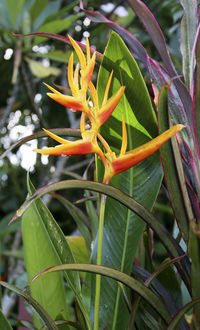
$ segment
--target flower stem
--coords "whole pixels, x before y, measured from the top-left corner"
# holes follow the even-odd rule
[[[102,194],[101,197],[100,211],[99,228],[98,237],[97,256],[97,265],[101,265],[102,259],[102,247],[103,239],[104,219],[105,211],[106,199],[106,195]],[[101,277],[98,273],[96,276],[96,284],[95,301],[94,320],[94,330],[99,330],[99,315],[100,299],[101,281]]]

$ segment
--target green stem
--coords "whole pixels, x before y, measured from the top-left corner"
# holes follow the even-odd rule
[[[100,212],[99,227],[98,238],[97,257],[97,265],[101,265],[102,259],[102,245],[103,239],[104,219],[105,211],[106,199],[106,195],[103,195],[102,193],[101,198]],[[101,277],[98,273],[96,276],[96,286],[95,301],[94,320],[94,330],[99,330],[99,317],[100,297],[101,281]]]

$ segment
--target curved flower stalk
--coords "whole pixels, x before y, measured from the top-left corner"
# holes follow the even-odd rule
[[[98,155],[104,164],[105,171],[103,183],[109,183],[113,176],[132,167],[154,153],[168,140],[182,129],[184,125],[177,125],[164,132],[164,133],[147,143],[137,148],[127,152],[127,134],[124,119],[122,119],[122,144],[120,153],[117,157],[112,151],[109,145],[98,131],[99,129],[111,115],[120,101],[125,89],[123,85],[116,94],[109,98],[108,97],[113,74],[113,70],[109,77],[101,106],[99,104],[97,91],[94,85],[91,81],[94,69],[96,56],[94,52],[91,58],[89,42],[87,38],[86,57],[76,41],[69,37],[72,45],[78,57],[81,69],[78,63],[73,70],[73,52],[70,57],[68,67],[68,81],[72,96],[62,94],[52,87],[45,84],[52,92],[46,94],[57,102],[73,110],[82,112],[80,124],[80,128],[82,139],[75,141],[69,141],[58,136],[44,129],[47,134],[56,141],[60,143],[58,146],[44,149],[35,149],[36,152],[46,155],[79,155],[93,153]],[[90,123],[90,129],[86,129],[86,119],[88,116]],[[103,151],[100,146],[99,141],[103,147]],[[88,89],[90,92],[90,98],[88,95]]]

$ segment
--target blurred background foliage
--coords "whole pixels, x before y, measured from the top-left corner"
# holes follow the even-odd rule
[[[55,84],[67,87],[67,80],[66,67],[71,50],[68,45],[57,40],[38,37],[16,37],[14,33],[48,32],[61,34],[65,36],[69,34],[76,40],[84,43],[86,37],[90,37],[90,42],[92,47],[103,53],[110,33],[109,29],[104,25],[97,25],[89,21],[81,11],[79,7],[79,1],[59,0],[0,0],[0,83],[1,87],[0,100],[0,149],[1,153],[19,139],[39,131],[44,127],[49,128],[68,127],[77,128],[78,121],[77,114],[63,108],[46,96],[47,88],[42,84],[45,82],[51,85]],[[34,148],[43,146],[51,143],[47,138],[28,142],[10,152],[7,157],[0,161],[0,233],[2,254],[1,269],[2,278],[16,282],[23,273],[23,261],[21,271],[17,272],[18,262],[16,256],[23,259],[22,245],[19,226],[18,222],[9,227],[7,225],[12,215],[24,200],[27,194],[26,183],[26,173],[28,169],[31,173],[31,179],[36,187],[64,178],[75,173],[82,176],[91,160],[90,156],[80,157],[55,157],[39,156],[32,152]],[[119,24],[135,35],[147,50],[150,56],[160,60],[148,35],[126,1],[96,1],[84,1],[85,8],[101,12],[105,16]],[[170,53],[179,72],[181,67],[181,58],[178,43],[180,21],[183,13],[180,3],[172,0],[155,0],[149,1],[144,1],[154,14],[165,35]],[[55,200],[48,196],[46,200],[55,218],[60,224],[66,235],[71,234],[76,228],[74,221],[68,212]],[[160,220],[168,224],[169,229],[173,230],[173,219],[163,185],[157,201],[154,211]],[[72,203],[83,197],[77,191],[72,193],[63,193]],[[140,68],[150,89],[149,78],[143,67]],[[89,178],[93,180],[93,164],[87,174]],[[6,315],[10,314],[12,319],[13,310],[8,308]],[[159,255],[163,252],[159,249]]]

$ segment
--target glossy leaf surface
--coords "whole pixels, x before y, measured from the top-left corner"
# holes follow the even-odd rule
[[[156,121],[149,95],[137,64],[130,53],[122,40],[116,33],[112,33],[106,48],[100,69],[98,79],[98,88],[99,102],[101,104],[109,75],[113,69],[113,79],[109,95],[113,95],[119,90],[120,86],[126,86],[125,92],[118,106],[111,117],[106,122],[101,129],[101,133],[116,154],[120,154],[122,129],[122,116],[124,116],[127,128],[128,144],[127,150],[131,150],[143,144],[148,141],[157,134],[157,130]],[[112,199],[107,198],[106,204],[104,232],[103,241],[102,264],[122,271],[129,274],[131,270],[132,264],[141,235],[145,227],[143,222],[135,215],[130,213],[126,208]],[[157,153],[152,156],[131,169],[118,175],[112,179],[110,184],[119,188],[123,191],[132,196],[146,207],[151,209],[158,192],[162,178],[162,170],[160,164],[159,154]],[[113,327],[118,326],[124,328],[127,321],[128,315],[126,307],[121,300],[119,288],[106,278],[102,280],[101,288],[100,327],[102,328],[109,324],[113,323]],[[97,168],[99,179],[101,182],[102,172],[101,165],[99,161]],[[96,240],[92,258],[92,262],[96,263]]]
[[[55,259],[54,264],[59,263],[66,263],[75,262],[73,255],[65,237],[62,231],[48,209],[42,201],[38,200],[36,205],[32,206],[36,208],[37,215],[39,216],[38,222],[39,222],[40,233],[44,232],[44,241],[52,247],[53,254]],[[65,276],[71,288],[74,292],[82,312],[86,318],[86,322],[88,325],[89,330],[90,326],[89,318],[86,311],[82,298],[81,292],[80,281],[79,276],[77,272],[71,272],[69,273],[64,273]],[[41,244],[41,250],[43,242],[41,238],[37,244],[37,235],[36,240],[32,247],[34,252],[35,245]],[[44,252],[43,258],[41,262],[46,262],[48,255],[48,247],[45,254]],[[34,188],[29,180],[30,192],[34,193]],[[32,259],[30,255],[29,261],[32,265]],[[27,223],[31,220],[28,218]],[[28,237],[27,233],[26,235],[27,236],[23,235]],[[31,275],[34,276],[34,274]]]
[[[57,264],[59,261],[55,254],[54,250],[52,249],[51,240],[47,232],[44,227],[44,217],[48,221],[51,216],[49,212],[48,212],[40,199],[35,204],[30,207],[24,215],[22,219],[22,228],[26,268],[29,280],[36,274],[46,268]],[[59,276],[51,276],[46,279],[42,279],[36,282],[31,285],[31,294],[43,307],[51,316],[54,320],[58,314],[62,314],[65,320],[69,318],[69,314],[65,298],[64,282],[60,273]],[[34,320],[35,326],[40,326],[40,323],[35,314]],[[34,191],[34,189],[29,180],[29,195]]]

